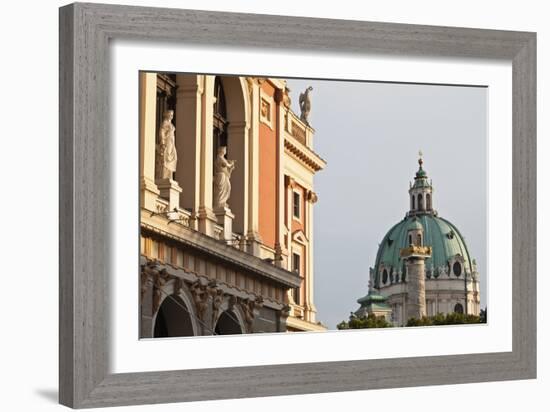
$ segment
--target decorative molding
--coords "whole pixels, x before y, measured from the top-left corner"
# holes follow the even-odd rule
[[[303,230],[300,229],[293,232],[292,236],[292,240],[305,246],[308,244],[308,239]]]
[[[275,128],[274,121],[274,110],[276,106],[274,98],[268,94],[260,87],[259,94],[259,121],[267,126],[272,130],[276,129]]]
[[[295,139],[287,135],[284,140],[285,153],[287,153],[300,162],[310,170],[313,172],[316,172],[323,169],[326,165],[326,161],[323,159],[312,150],[307,147]]]
[[[407,247],[400,250],[400,256],[403,257],[409,257],[420,256],[427,257],[431,256],[432,252],[432,247],[430,246],[419,246],[413,245],[408,247]]]

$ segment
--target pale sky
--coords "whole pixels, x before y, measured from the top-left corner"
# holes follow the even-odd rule
[[[471,255],[476,259],[481,277],[481,308],[486,306],[486,154],[486,92],[485,88],[288,79],[294,111],[299,114],[298,95],[312,85],[310,122],[315,131],[314,150],[328,162],[327,167],[315,176],[315,190],[319,196],[314,213],[315,304],[318,310],[317,317],[331,330],[360,306],[355,301],[367,293],[369,267],[373,266],[379,243],[390,228],[403,218],[409,207],[408,187],[418,167],[418,150],[424,153],[424,168],[434,183],[433,205],[442,217],[454,223],[464,236]]]

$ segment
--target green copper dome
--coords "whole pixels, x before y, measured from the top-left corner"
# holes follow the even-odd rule
[[[392,227],[384,237],[378,251],[374,268],[374,286],[378,289],[381,285],[381,272],[384,268],[392,278],[398,278],[398,272],[404,273],[405,262],[400,256],[400,250],[409,246],[408,231],[421,228],[423,232],[423,246],[432,246],[432,256],[425,261],[427,276],[436,278],[451,271],[449,263],[454,257],[460,256],[466,272],[473,273],[474,269],[473,260],[470,255],[463,237],[457,228],[450,222],[433,214],[428,213],[414,216],[408,216]]]
[[[424,229],[423,226],[417,218],[411,218],[413,219],[408,219],[407,231],[412,230],[422,230]]]

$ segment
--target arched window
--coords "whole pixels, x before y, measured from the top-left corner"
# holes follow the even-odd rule
[[[414,210],[415,208],[415,197],[413,194],[411,197],[412,205],[411,210]]]
[[[383,284],[386,284],[388,280],[388,273],[386,269],[384,269],[383,274]]]
[[[409,245],[412,245],[413,243],[412,236],[413,235],[409,234]]]
[[[176,106],[176,74],[166,74],[158,73],[157,76],[156,101],[156,130],[158,130],[162,122],[165,111],[170,110],[175,110]],[[176,117],[171,121],[176,126]]]
[[[427,193],[429,194],[426,194],[426,202],[427,210],[432,210],[431,194]]]
[[[454,312],[457,313],[463,314],[464,313],[464,309],[462,304],[461,303],[457,303],[454,308]]]
[[[424,210],[422,194],[418,194],[418,209],[420,210]]]
[[[215,101],[213,111],[213,153],[214,159],[218,152],[218,148],[221,146],[228,146],[227,135],[228,122],[227,117],[227,109],[224,88],[220,77],[215,77],[214,92]]]
[[[422,246],[422,236],[419,232],[417,235],[417,246]]]
[[[460,263],[459,262],[455,262],[453,265],[453,272],[458,278],[461,275],[462,271],[462,267]]]

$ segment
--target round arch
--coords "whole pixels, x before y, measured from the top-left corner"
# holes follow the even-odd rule
[[[228,203],[235,217],[233,221],[233,229],[236,233],[247,234],[248,196],[248,177],[247,171],[249,163],[249,137],[251,105],[248,86],[245,78],[237,76],[206,76],[213,84],[219,79],[222,86],[225,99],[227,122],[227,158],[235,161],[236,166],[231,176],[231,192]],[[216,156],[217,148],[213,147],[213,155]]]
[[[245,78],[236,76],[219,76],[224,89],[227,108],[227,118],[230,123],[247,122],[250,117],[250,101],[247,84]]]
[[[240,324],[237,318],[235,311],[231,310],[225,310],[220,314],[214,327],[214,332],[218,335],[222,335],[243,334],[244,330]]]
[[[244,315],[238,304],[230,307],[229,302],[226,298],[220,307],[218,315],[213,323],[213,329],[216,334],[238,334],[243,334],[247,332],[246,324],[244,319]],[[221,320],[223,315],[228,321],[227,317],[228,315],[230,318],[233,330],[238,330],[237,332],[229,333],[224,333],[223,328],[220,333],[216,329]],[[220,325],[224,326],[228,326],[225,322]],[[227,316],[224,316],[225,313]]]
[[[155,330],[157,322],[161,309],[168,299],[175,301],[179,309],[176,313],[183,314],[184,311],[190,318],[192,335],[177,335],[180,336],[197,336],[201,335],[201,329],[196,312],[192,296],[186,286],[183,286],[176,294],[174,289],[175,285],[175,280],[171,280],[165,284],[162,289],[162,297],[159,305],[159,309],[154,313],[152,321],[152,336],[155,337]],[[166,318],[166,313],[163,314]],[[171,309],[177,309],[172,307],[171,307]],[[167,313],[171,314],[172,312]]]
[[[156,315],[153,330],[153,338],[160,338],[171,337],[192,336],[196,335],[194,334],[192,318],[190,314],[190,310],[182,299],[176,295],[170,295],[162,302]]]

